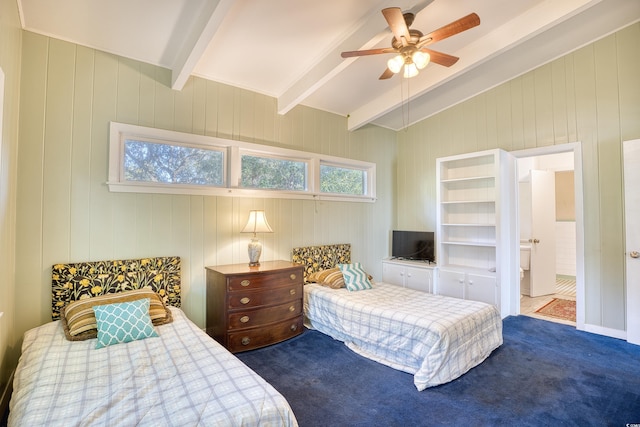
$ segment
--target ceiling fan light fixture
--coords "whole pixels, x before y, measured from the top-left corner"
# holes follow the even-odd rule
[[[388,60],[387,65],[390,71],[391,71],[395,74],[401,71],[402,67],[405,63],[404,58],[400,55],[398,55]]]
[[[414,63],[418,70],[424,69],[428,64],[430,60],[430,55],[427,53],[421,51],[417,51],[413,53],[412,58],[413,63]]]
[[[416,76],[419,72],[417,67],[415,63],[411,63],[409,64],[405,64],[404,71],[404,78],[410,78]]]

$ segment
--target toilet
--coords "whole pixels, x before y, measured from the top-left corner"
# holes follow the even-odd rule
[[[529,278],[530,266],[531,248],[530,244],[526,244],[520,243],[520,274],[521,280],[520,293],[524,295],[530,295],[530,283]]]

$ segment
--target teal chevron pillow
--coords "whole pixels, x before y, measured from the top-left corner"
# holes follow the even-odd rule
[[[138,340],[151,337],[157,337],[158,335],[154,328],[149,314],[150,300],[149,298],[126,302],[103,305],[93,307],[97,325],[97,338],[96,349],[102,348],[110,345]]]
[[[355,263],[351,264],[339,264],[338,266],[343,275],[345,286],[349,291],[356,291],[370,289],[372,288],[371,282],[369,281],[367,273],[363,269],[360,263]]]

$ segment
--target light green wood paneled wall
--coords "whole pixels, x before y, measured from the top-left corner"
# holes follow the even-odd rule
[[[0,321],[0,397],[5,389],[18,356],[17,342],[22,335],[15,330],[14,320],[16,312],[14,303],[15,289],[15,251],[16,235],[15,231],[16,211],[16,193],[18,146],[19,93],[22,33],[16,1],[0,1],[0,68],[4,77],[4,92],[0,87],[0,100],[2,104],[0,122],[0,284],[0,312],[4,313]]]
[[[205,265],[248,262],[247,247],[248,237],[239,233],[250,209],[264,209],[275,232],[261,236],[264,248],[261,260],[290,259],[291,249],[296,246],[350,242],[353,246],[353,256],[378,278],[381,274],[381,259],[388,255],[388,232],[393,221],[392,200],[396,137],[394,132],[373,126],[351,133],[346,130],[346,118],[301,106],[284,116],[277,115],[275,98],[192,77],[181,92],[170,90],[170,73],[163,69],[24,31],[23,40],[17,256],[17,297],[18,329],[22,331],[50,320],[50,266],[57,262],[177,255],[183,258],[183,300],[185,313],[201,327],[205,326]],[[106,189],[109,121],[113,121],[226,138],[376,162],[378,199],[375,203],[357,203],[248,198],[112,193]]]
[[[583,160],[586,276],[585,280],[586,324],[625,331],[624,245],[621,141],[640,137],[640,24],[637,23],[581,49],[540,67],[412,126],[398,133],[397,227],[411,229],[435,229],[435,161],[438,157],[495,148],[511,151],[581,141]]]

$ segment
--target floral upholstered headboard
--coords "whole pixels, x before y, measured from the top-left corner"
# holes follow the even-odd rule
[[[335,267],[339,264],[346,264],[351,263],[351,259],[350,244],[335,244],[331,245],[311,246],[294,248],[292,252],[292,263],[301,264],[304,266],[304,273],[305,283],[307,277],[313,273],[318,271],[325,270]]]
[[[165,304],[177,307],[181,306],[181,279],[180,274],[181,262],[180,257],[156,257],[152,258],[87,262],[67,264],[56,264],[52,266],[52,320],[60,320],[60,312],[69,302],[93,297],[109,293],[113,293],[142,288],[148,285],[161,297]]]

